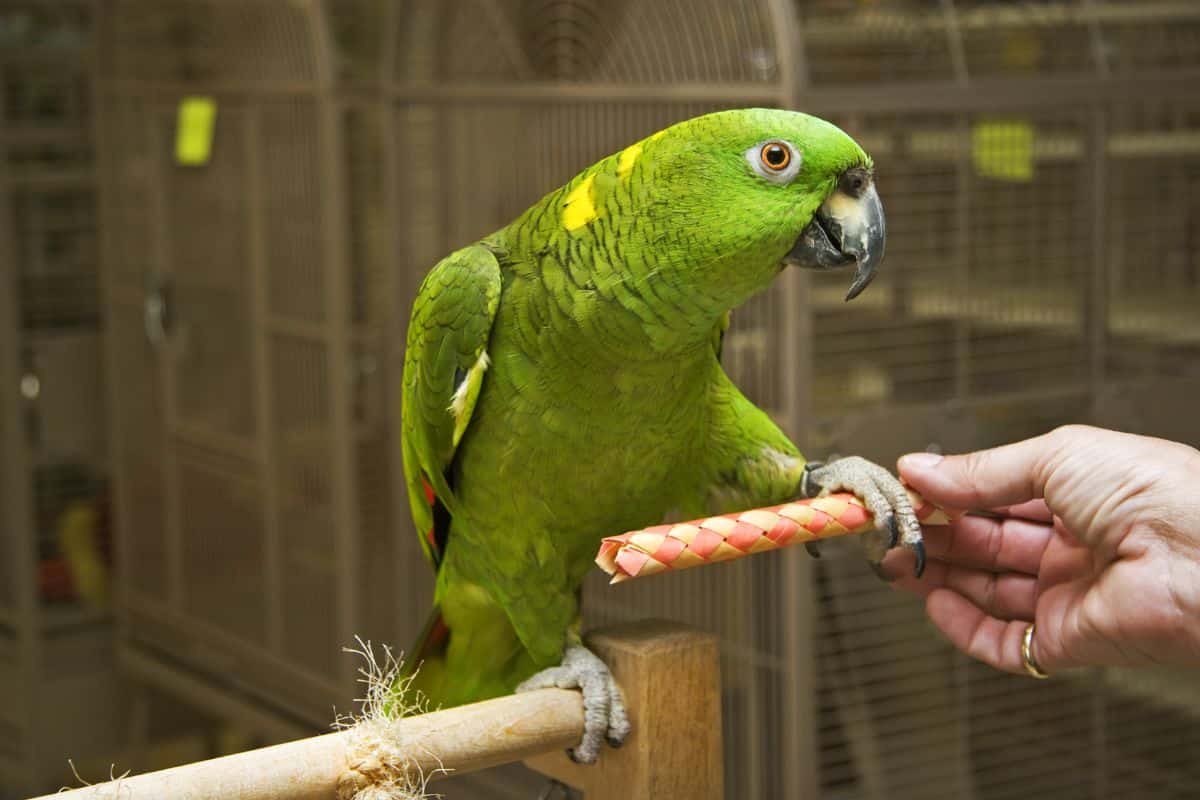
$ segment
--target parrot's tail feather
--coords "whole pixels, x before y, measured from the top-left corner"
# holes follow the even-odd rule
[[[409,668],[414,670],[418,668],[423,661],[444,656],[449,641],[450,631],[443,618],[441,611],[438,606],[434,606],[426,623],[412,650],[413,655],[409,663]]]
[[[422,631],[410,652],[411,656],[405,663],[403,672],[396,685],[407,682],[407,688],[425,697],[433,708],[445,705],[445,685],[446,659],[450,636],[450,631],[438,606],[434,606]]]
[[[547,665],[536,663],[525,649],[503,610],[489,601],[474,608],[474,613],[464,616],[460,597],[458,606],[452,607],[449,619],[457,621],[452,630],[441,607],[435,606],[421,634],[411,651],[412,656],[406,665],[406,677],[412,677],[408,689],[428,699],[430,708],[447,708],[511,693],[519,683]]]

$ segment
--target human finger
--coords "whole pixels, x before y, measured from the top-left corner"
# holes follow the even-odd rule
[[[1023,503],[1043,496],[1045,466],[1063,444],[1052,433],[1012,444],[960,455],[943,456],[931,453],[912,453],[902,456],[897,463],[903,479],[932,502],[958,508],[986,509]]]
[[[939,589],[949,589],[958,593],[992,616],[1003,619],[1032,619],[1036,608],[1038,586],[1036,577],[1010,572],[1000,573],[960,566],[939,560],[930,560],[922,577],[917,578],[910,572],[902,572],[892,583],[892,587],[910,592],[920,597],[926,597]]]
[[[1043,498],[1036,499],[1012,505],[1000,506],[991,510],[1002,516],[1047,523],[1052,522],[1053,514]]]
[[[966,514],[947,526],[945,536],[927,537],[926,547],[930,555],[956,563],[996,572],[1013,571],[1034,575],[1038,573],[1043,555],[1055,531],[1050,525],[1017,518],[993,518]]]
[[[1021,655],[1021,645],[1025,630],[1029,623],[1027,620],[1002,620],[988,614],[962,595],[950,589],[942,588],[931,593],[926,600],[926,611],[931,621],[955,647],[969,656],[998,669],[1017,674],[1026,674]]]
[[[966,515],[945,526],[923,526],[926,555],[931,558],[995,572],[1013,571],[1035,576],[1039,572],[1041,559],[1050,540],[1055,534],[1051,526],[1020,519],[1000,519],[971,515]],[[883,566],[887,574],[899,576],[912,570],[906,568],[905,552],[895,548],[886,555]]]

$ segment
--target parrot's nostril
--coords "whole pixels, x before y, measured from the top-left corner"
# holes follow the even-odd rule
[[[857,167],[846,171],[843,175],[839,183],[839,188],[845,193],[851,197],[856,199],[862,196],[871,183],[871,174],[862,168]]]

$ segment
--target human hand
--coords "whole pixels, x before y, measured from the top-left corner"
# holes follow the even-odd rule
[[[924,597],[930,619],[962,652],[1002,670],[1025,674],[1021,643],[1030,622],[1037,622],[1030,655],[1046,673],[1086,665],[1200,664],[1200,452],[1182,444],[1084,426],[1067,426],[1023,442],[963,455],[908,454],[898,461],[901,477],[930,501],[943,506],[993,511],[995,516],[966,515],[949,525],[925,529],[928,565],[922,578],[913,578],[911,566],[898,563],[911,556],[896,550],[883,562],[888,574],[900,576],[893,585]]]

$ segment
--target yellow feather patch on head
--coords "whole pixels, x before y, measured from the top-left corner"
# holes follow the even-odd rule
[[[623,179],[628,177],[641,154],[643,149],[643,145],[639,143],[630,146],[621,152],[618,159],[617,172],[619,177]]]
[[[594,204],[593,190],[594,176],[589,175],[574,189],[569,193],[564,203],[562,214],[562,224],[568,230],[575,230],[585,225],[598,217],[599,213]]]

